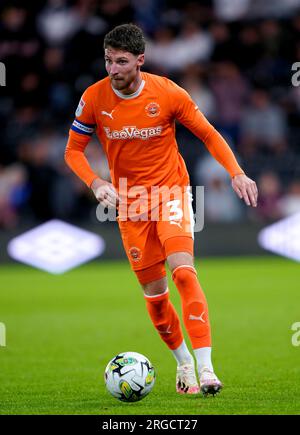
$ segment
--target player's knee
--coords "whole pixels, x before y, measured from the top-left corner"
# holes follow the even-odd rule
[[[166,272],[165,268],[164,261],[161,261],[147,268],[139,270],[135,270],[135,273],[143,289],[147,291],[158,290],[158,292],[161,290],[165,290],[167,286]]]
[[[143,287],[144,295],[147,297],[158,297],[165,294],[166,293],[168,289],[166,287],[162,288],[161,286],[156,287],[154,286],[150,286],[144,285]]]
[[[148,282],[149,283],[142,284],[142,286],[145,296],[152,297],[159,296],[164,294],[167,293],[168,289],[167,285],[167,281],[166,277],[160,279]]]
[[[186,271],[179,271],[173,275],[173,279],[176,285],[177,285],[182,288],[183,287],[184,289],[187,285],[188,287],[188,279],[189,281],[187,274],[184,272]]]
[[[196,273],[195,269],[191,266],[178,266],[173,272],[172,277],[176,285],[182,288],[184,288],[190,285],[191,279],[194,279]]]
[[[193,267],[193,256],[188,252],[176,252],[167,256],[167,261],[170,268],[173,271],[179,267],[185,267],[183,266]],[[165,249],[167,249],[167,240],[166,244]],[[176,242],[176,237],[175,240]],[[169,239],[172,240],[174,239]]]

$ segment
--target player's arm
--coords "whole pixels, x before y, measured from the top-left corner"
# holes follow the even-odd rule
[[[95,124],[92,109],[89,104],[89,97],[86,91],[81,99],[76,112],[76,117],[69,131],[69,136],[65,152],[65,161],[71,169],[89,188],[91,188],[97,200],[105,207],[116,207],[116,205],[118,198],[116,191],[112,184],[102,179],[94,172],[85,156],[84,152],[95,129]]]
[[[232,187],[239,197],[244,200],[246,204],[256,207],[258,193],[256,183],[247,176],[239,165],[230,147],[218,131],[214,128],[200,111],[186,91],[171,82],[171,92],[173,92],[172,101],[175,112],[174,114],[177,119],[203,141],[211,155],[227,170],[232,179]],[[174,105],[174,100],[177,103]],[[174,96],[174,90],[176,91]]]

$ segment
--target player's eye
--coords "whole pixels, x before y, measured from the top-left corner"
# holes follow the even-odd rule
[[[123,65],[127,63],[127,60],[120,60],[118,63]]]

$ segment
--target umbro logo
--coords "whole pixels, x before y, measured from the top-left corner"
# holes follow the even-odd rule
[[[114,119],[112,115],[115,110],[116,109],[113,110],[109,113],[105,111],[102,111],[101,114],[104,115],[105,115],[111,118],[112,119]]]

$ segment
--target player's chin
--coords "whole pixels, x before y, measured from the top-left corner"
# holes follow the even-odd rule
[[[115,80],[117,79],[112,79],[112,84],[115,89],[120,90],[121,90],[126,87],[125,85],[125,81],[122,79]]]

